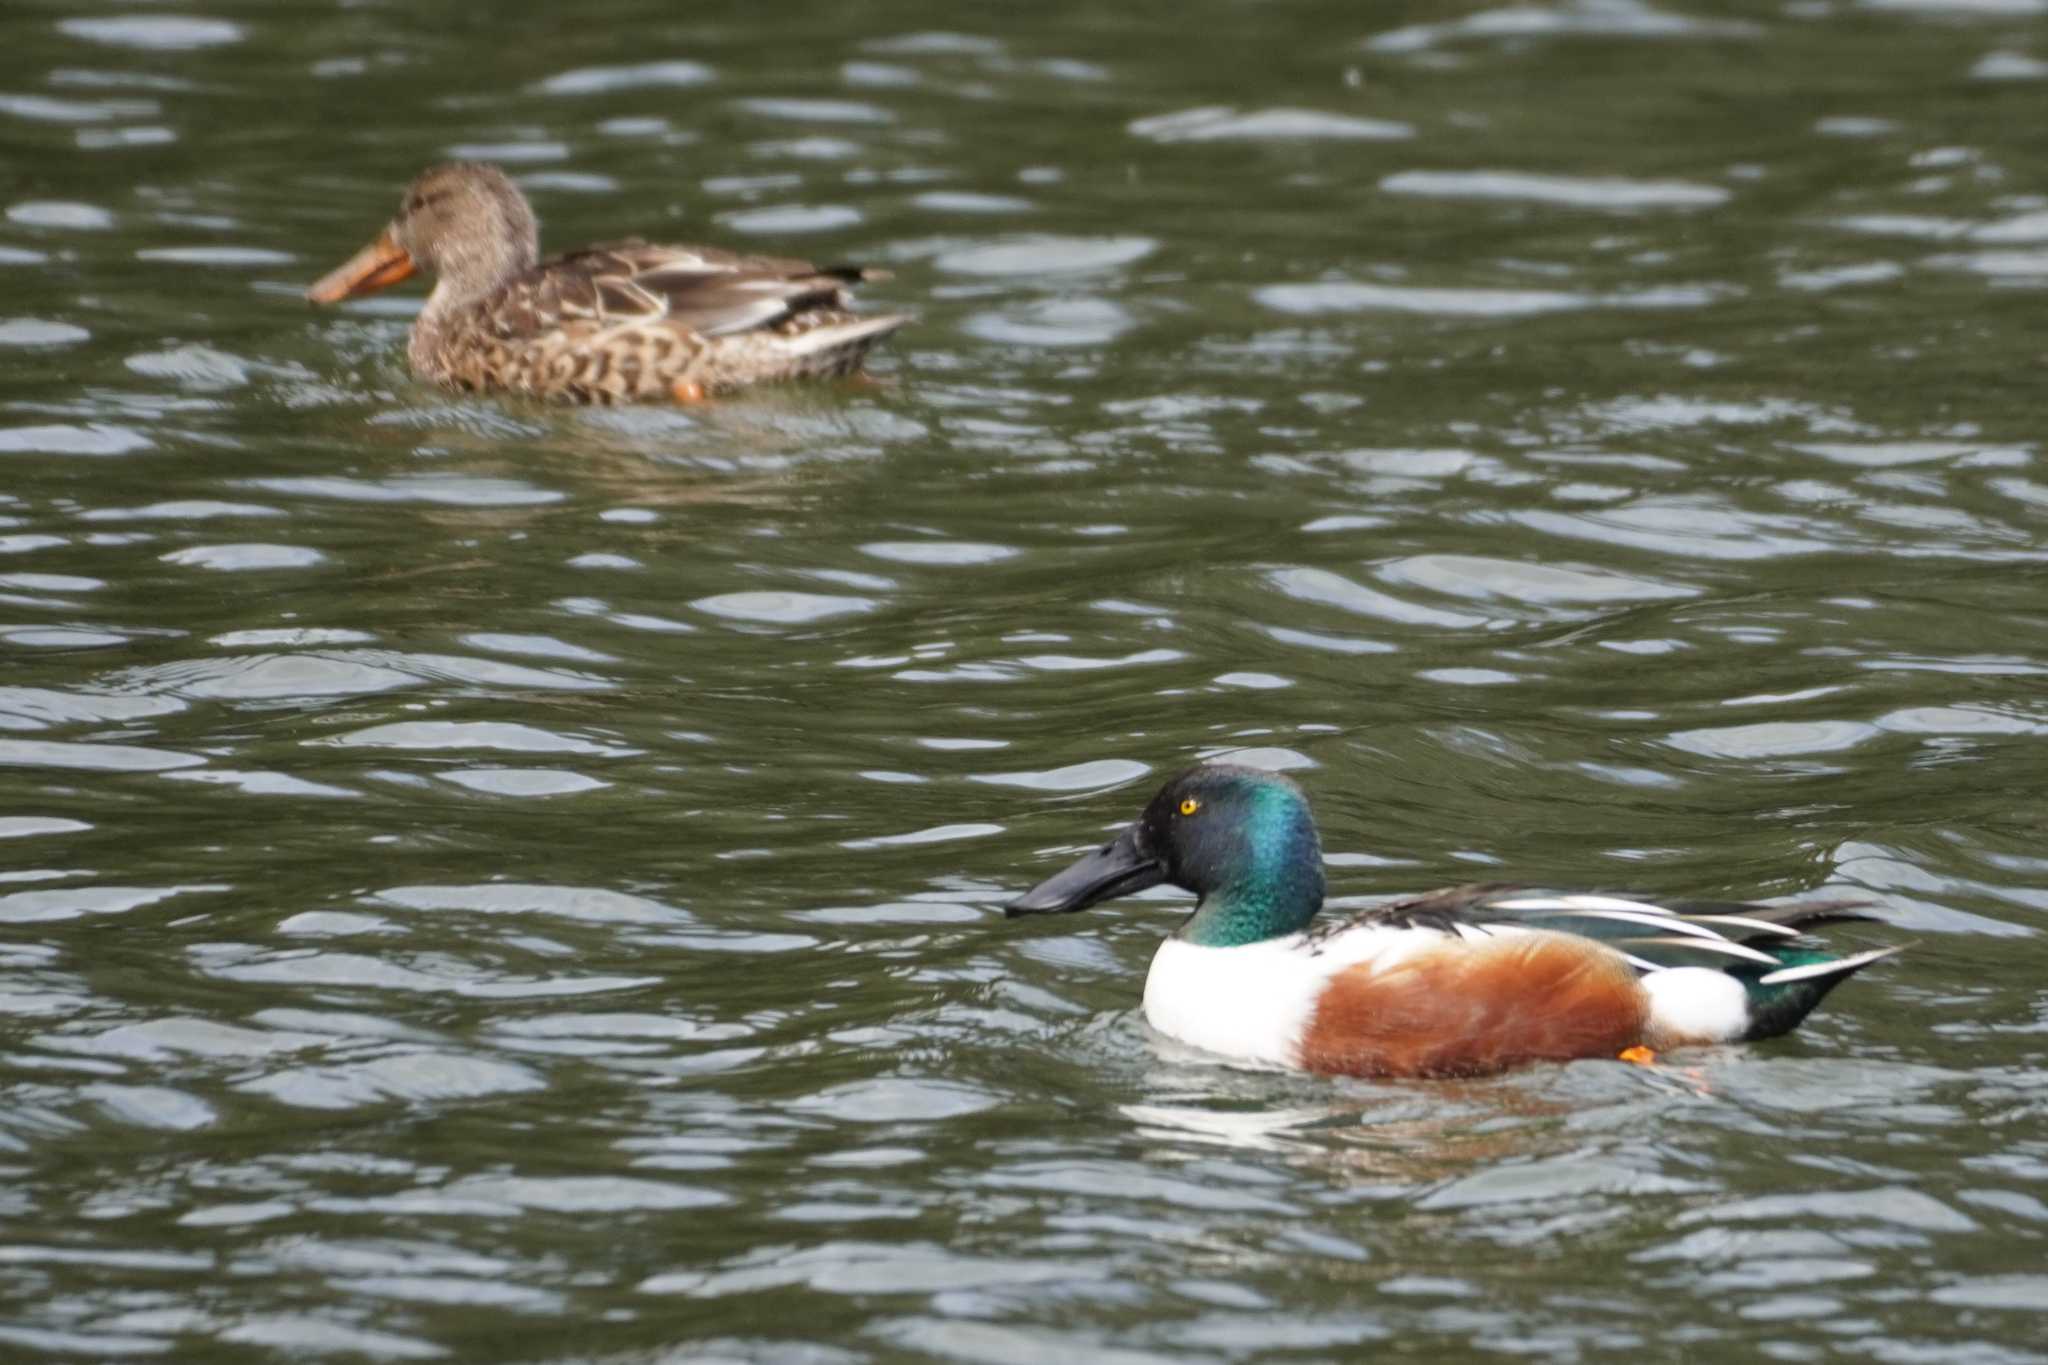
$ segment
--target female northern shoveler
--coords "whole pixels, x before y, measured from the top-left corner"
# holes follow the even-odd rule
[[[327,304],[387,287],[424,268],[439,278],[412,329],[407,358],[415,375],[454,389],[516,392],[567,402],[692,401],[758,382],[848,375],[858,371],[871,345],[911,320],[903,315],[861,317],[850,312],[847,286],[882,274],[856,267],[819,268],[805,261],[746,256],[713,248],[659,246],[633,241],[593,247],[538,262],[538,223],[519,189],[495,165],[455,162],[426,169],[407,189],[398,215],[373,242],[307,290],[310,301]]]
[[[1702,903],[1668,908],[1612,896],[1491,885],[1450,888],[1311,927],[1326,889],[1317,829],[1302,791],[1285,776],[1216,763],[1190,769],[1169,781],[1119,837],[1030,890],[1006,907],[1010,915],[1072,911],[1165,882],[1201,897],[1192,915],[1158,950],[1146,981],[1146,1018],[1161,1032],[1220,1054],[1317,1072],[1379,1077],[1474,1077],[1533,1062],[1604,1056],[1649,1061],[1657,1048],[1770,1038],[1792,1030],[1837,983],[1898,948],[1831,958],[1801,943],[1800,929],[1832,921],[1869,919],[1844,902],[1777,905]]]

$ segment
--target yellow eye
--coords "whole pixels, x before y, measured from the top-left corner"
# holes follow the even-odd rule
[[[1190,796],[1182,799],[1179,805],[1179,812],[1185,816],[1194,815],[1201,807],[1201,803],[1197,798]]]

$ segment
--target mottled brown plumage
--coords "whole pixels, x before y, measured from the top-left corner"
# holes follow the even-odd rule
[[[856,267],[822,269],[801,260],[748,256],[715,248],[652,245],[635,240],[587,248],[539,262],[537,223],[523,195],[497,167],[475,163],[450,163],[425,170],[408,188],[398,216],[376,240],[308,290],[308,298],[323,304],[383,288],[423,268],[438,279],[412,330],[407,357],[416,376],[459,390],[515,392],[564,402],[691,401],[761,382],[852,375],[876,341],[911,320],[903,315],[863,317],[851,312],[848,286],[881,274]]]

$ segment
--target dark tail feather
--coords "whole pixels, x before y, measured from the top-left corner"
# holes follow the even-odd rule
[[[816,274],[833,278],[847,284],[876,283],[892,279],[892,272],[884,268],[844,264],[820,267]]]
[[[1673,904],[1669,907],[1684,918],[1702,922],[1744,943],[1755,945],[1781,939],[1791,934],[1829,924],[1858,921],[1882,922],[1880,917],[1866,912],[1869,901],[1845,899],[1774,904],[1699,901]],[[1761,929],[1747,921],[1775,927]]]
[[[1736,973],[1749,994],[1752,1023],[1744,1040],[1753,1041],[1775,1037],[1791,1031],[1824,999],[1833,988],[1863,968],[1903,951],[1902,945],[1830,959],[1812,955],[1812,960],[1792,963],[1772,971],[1754,974],[1747,968]]]

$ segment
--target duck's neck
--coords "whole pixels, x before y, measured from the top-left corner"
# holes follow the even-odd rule
[[[538,253],[531,237],[522,242],[500,242],[496,251],[458,256],[452,269],[445,264],[415,321],[409,343],[409,357],[415,372],[438,376],[445,362],[443,355],[444,339],[461,313],[534,264]]]
[[[1232,860],[1231,876],[1204,892],[1195,912],[1177,935],[1187,941],[1204,947],[1238,947],[1297,934],[1305,929],[1322,905],[1326,887],[1317,831],[1300,799],[1285,791],[1254,801],[1238,857]]]
[[[447,280],[443,279],[436,282],[411,329],[408,346],[408,357],[414,373],[439,378],[442,364],[442,346],[452,313],[468,300],[455,296]]]
[[[538,224],[521,200],[490,200],[484,219],[475,231],[452,235],[436,245],[432,266],[437,280],[415,324],[413,348],[416,352],[429,347],[445,331],[454,315],[504,285],[510,279],[532,268],[538,260]]]
[[[531,229],[519,234],[508,226],[500,231],[443,246],[437,264],[437,283],[429,302],[445,298],[448,307],[456,307],[486,295],[516,275],[533,267],[538,259],[537,240]]]
[[[1176,936],[1203,947],[1239,947],[1296,934],[1305,929],[1321,905],[1321,875],[1316,876],[1312,889],[1293,883],[1215,892],[1203,898],[1193,915]]]

